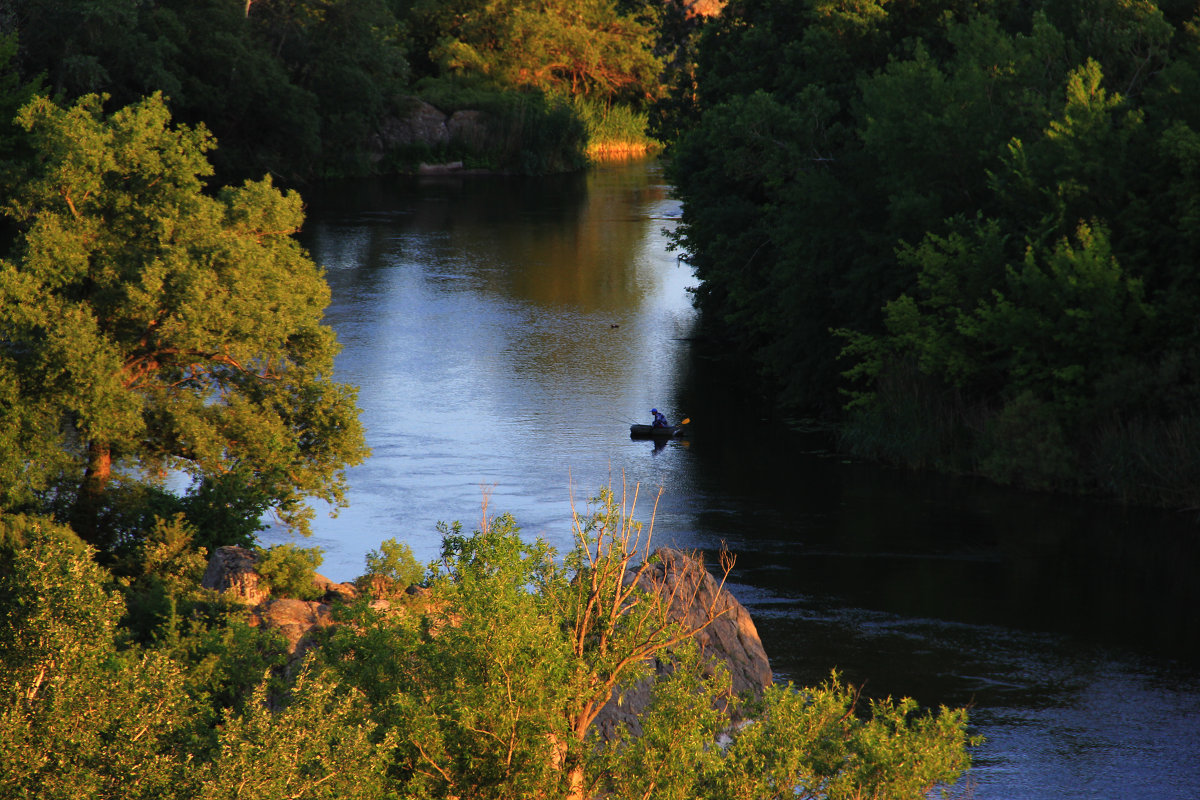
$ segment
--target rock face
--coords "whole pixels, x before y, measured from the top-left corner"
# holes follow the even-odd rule
[[[656,551],[657,562],[642,574],[638,582],[643,590],[672,598],[670,616],[688,628],[697,628],[705,623],[710,607],[717,616],[709,625],[694,635],[702,653],[715,661],[723,662],[731,675],[733,692],[760,696],[773,679],[769,661],[748,611],[694,558],[676,549],[662,548]],[[626,692],[618,703],[615,697],[605,706],[595,723],[602,736],[609,738],[616,732],[618,724],[625,724],[635,736],[641,733],[639,718],[649,703],[654,679],[648,679]],[[655,664],[658,677],[666,674],[670,667],[661,660]]]
[[[461,142],[473,150],[484,150],[489,141],[487,113],[475,110],[461,110],[448,115],[432,105],[417,98],[408,98],[405,103],[406,109],[404,113],[383,120],[372,142],[371,148],[376,159],[381,160],[388,153],[398,148],[415,145],[436,148],[454,142]]]
[[[290,664],[299,661],[313,646],[313,633],[334,624],[329,605],[324,603],[287,598],[280,598],[263,603],[251,612],[250,625],[270,630],[278,630],[286,641]]]
[[[202,587],[229,595],[252,607],[250,624],[280,631],[286,640],[289,655],[295,660],[301,659],[311,646],[311,632],[333,624],[330,608],[330,602],[353,602],[359,595],[353,584],[336,583],[321,575],[314,575],[314,586],[324,594],[323,601],[306,601],[289,598],[270,599],[269,588],[255,569],[257,558],[252,550],[234,546],[216,548],[211,558],[202,581]]]
[[[202,587],[223,593],[240,600],[248,605],[255,606],[266,600],[269,594],[269,588],[254,569],[258,559],[252,550],[235,546],[224,546],[218,548],[213,552],[202,581]]]

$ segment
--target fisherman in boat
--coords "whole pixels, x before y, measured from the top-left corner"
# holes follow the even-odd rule
[[[653,419],[652,427],[657,428],[666,428],[670,427],[669,423],[666,417],[655,408],[651,410],[651,412]]]

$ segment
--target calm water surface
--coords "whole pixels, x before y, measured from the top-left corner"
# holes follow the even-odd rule
[[[313,542],[327,551],[322,573],[343,581],[362,573],[365,553],[390,536],[406,541],[423,561],[438,554],[438,521],[477,525],[485,495],[491,512],[511,512],[527,535],[570,547],[570,510],[610,482],[640,487],[637,516],[646,520],[662,487],[654,531],[660,543],[713,550],[724,540],[738,555],[734,591],[753,613],[779,680],[811,685],[835,668],[873,694],[912,695],[928,705],[972,705],[972,728],[987,738],[956,795],[991,800],[1091,798],[1200,799],[1200,591],[1196,587],[1200,532],[1195,515],[1134,512],[860,464],[830,456],[821,437],[771,422],[734,374],[701,356],[690,341],[696,320],[687,291],[694,277],[664,246],[679,209],[655,164],[635,163],[552,180],[485,177],[340,184],[310,192],[305,244],[326,270],[334,295],[328,317],[345,347],[337,365],[339,380],[356,384],[373,458],[350,472],[350,507],[335,519],[319,518]],[[649,419],[651,406],[691,420],[692,438],[660,447],[628,439],[628,424]]]

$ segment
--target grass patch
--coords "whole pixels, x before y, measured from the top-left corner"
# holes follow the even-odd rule
[[[591,160],[614,160],[641,157],[660,150],[660,144],[647,134],[648,114],[624,105],[610,105],[577,97],[572,100],[573,107],[585,126],[587,133],[587,157]]]

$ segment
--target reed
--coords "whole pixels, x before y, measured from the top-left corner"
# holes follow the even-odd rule
[[[661,145],[647,134],[648,114],[626,105],[610,105],[602,102],[577,97],[571,101],[575,110],[587,129],[588,144],[585,150],[589,160],[598,161],[620,160],[642,157],[658,151]]]
[[[1200,510],[1200,416],[1189,416],[1167,420],[1113,420],[1100,427],[1091,456],[1091,468],[1098,481],[1109,492],[1126,503],[1181,509]]]

